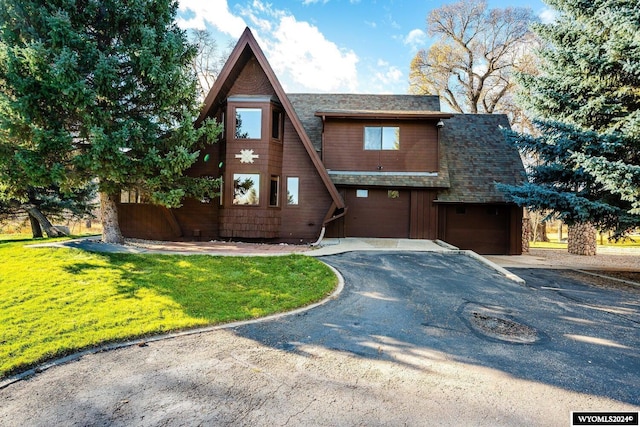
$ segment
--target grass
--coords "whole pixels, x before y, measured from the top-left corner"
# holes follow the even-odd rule
[[[254,318],[285,311],[320,300],[335,288],[337,279],[327,266],[313,258],[300,255],[276,257],[218,257],[202,255],[181,256],[177,255],[96,254],[73,249],[55,248],[29,248],[25,245],[34,241],[0,240],[0,368],[0,378],[29,368],[41,362],[105,343],[119,341],[171,331]]]

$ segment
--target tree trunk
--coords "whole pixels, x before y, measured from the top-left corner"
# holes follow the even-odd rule
[[[25,204],[21,207],[29,214],[30,220],[32,216],[39,224],[41,228],[46,234],[48,238],[55,237],[59,237],[66,236],[66,234],[57,228],[53,226],[47,218],[40,212],[38,208],[31,204]]]
[[[36,218],[30,214],[28,214],[28,215],[30,222],[33,238],[42,238],[43,236],[42,228],[41,228],[40,224]]]
[[[104,192],[100,192],[101,221],[103,230],[102,233],[102,242],[109,243],[122,244],[124,243],[124,239],[121,233],[118,220],[118,212],[115,198]]]
[[[539,242],[549,242],[549,240],[547,234],[547,225],[545,221],[542,222],[538,224],[537,223],[536,241]]]
[[[530,242],[533,237],[533,232],[532,230],[530,218],[524,216],[523,220],[522,233],[522,253],[529,253],[530,247]]]
[[[596,256],[596,228],[590,223],[577,223],[568,226],[568,252],[572,254],[590,256]]]

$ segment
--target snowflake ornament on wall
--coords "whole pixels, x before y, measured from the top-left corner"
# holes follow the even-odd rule
[[[254,163],[254,160],[259,158],[259,154],[254,154],[254,150],[252,149],[241,149],[240,154],[236,154],[234,158],[240,159],[240,163]]]

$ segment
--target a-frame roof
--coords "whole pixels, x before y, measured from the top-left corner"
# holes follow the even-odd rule
[[[300,139],[314,166],[331,196],[336,207],[340,209],[345,207],[343,199],[332,182],[302,124],[289,100],[278,79],[249,28],[247,27],[238,41],[205,100],[204,106],[197,120],[196,124],[200,123],[216,109],[226,98],[234,82],[250,59],[254,57],[262,68]]]

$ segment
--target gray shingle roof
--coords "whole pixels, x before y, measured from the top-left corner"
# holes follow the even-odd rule
[[[408,111],[440,111],[440,102],[438,96],[426,95],[378,95],[356,94],[286,94],[308,135],[317,151],[321,151],[322,139],[322,118],[314,116],[317,111],[341,109],[339,110],[368,110],[387,111],[391,110]]]
[[[426,188],[448,188],[438,194],[438,201],[476,203],[505,202],[504,196],[494,187],[496,182],[514,184],[523,181],[524,169],[518,152],[505,139],[500,127],[508,128],[509,124],[506,115],[489,115],[455,114],[452,118],[445,120],[445,126],[440,131],[440,170],[437,177],[431,176],[419,176],[368,174],[330,174],[332,181],[338,185],[362,185],[365,181],[368,185]],[[438,96],[336,94],[286,94],[290,101],[306,132],[318,152],[322,148],[322,120],[314,114],[319,111],[341,110],[392,111],[440,111],[440,105]]]
[[[508,118],[504,115],[496,114],[457,114],[450,119],[445,121],[445,126],[441,130],[441,145],[446,152],[449,168],[450,188],[438,194],[438,201],[476,203],[501,202],[505,201],[503,194],[496,189],[495,183],[515,184],[521,182],[524,176],[524,168],[518,151],[507,142],[500,127],[509,128]]]

